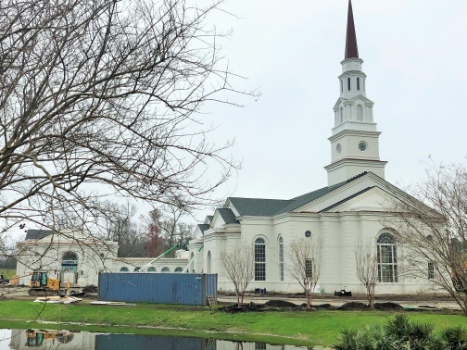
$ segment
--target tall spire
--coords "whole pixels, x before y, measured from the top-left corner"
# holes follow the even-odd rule
[[[345,59],[352,58],[359,58],[358,51],[357,41],[355,27],[353,15],[351,0],[349,0],[348,13],[347,27],[346,42],[345,55]]]

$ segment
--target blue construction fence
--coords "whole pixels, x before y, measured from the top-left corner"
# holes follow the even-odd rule
[[[175,273],[126,273],[100,273],[98,287],[98,299],[102,301],[145,303],[178,304],[183,305],[196,305],[198,306],[209,305],[217,303],[217,274]]]

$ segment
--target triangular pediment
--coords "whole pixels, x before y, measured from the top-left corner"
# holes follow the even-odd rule
[[[335,104],[333,108],[334,112],[338,110],[340,105],[345,102],[353,102],[359,100],[363,101],[366,104],[374,105],[374,102],[367,98],[366,96],[362,95],[358,95],[350,99],[346,99],[341,97],[339,97]]]
[[[313,200],[293,210],[292,212],[303,213],[343,212],[348,211],[375,211],[382,212],[390,210],[392,204],[398,201],[403,201],[410,196],[390,183],[371,172],[369,172],[358,176],[353,179],[320,197]]]
[[[357,212],[361,211],[380,212],[388,211],[388,208],[392,207],[394,202],[399,201],[395,196],[388,192],[383,191],[380,187],[370,187],[347,198],[329,207],[322,210],[321,212]]]

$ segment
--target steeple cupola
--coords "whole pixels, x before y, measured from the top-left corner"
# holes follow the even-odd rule
[[[331,164],[324,168],[328,171],[328,184],[330,185],[344,181],[365,171],[371,171],[384,179],[384,167],[386,163],[379,160],[379,145],[378,138],[380,134],[376,129],[376,124],[373,118],[373,102],[366,97],[366,75],[362,70],[363,61],[359,56],[355,26],[351,0],[349,0],[345,52],[345,59],[341,62],[342,68],[342,73],[339,77],[340,95],[334,107],[334,125],[331,138],[332,156]]]

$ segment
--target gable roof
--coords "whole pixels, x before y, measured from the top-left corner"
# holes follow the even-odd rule
[[[226,203],[226,207],[229,202],[233,205],[240,216],[263,216],[270,217],[292,211],[308,203],[333,191],[338,188],[363,176],[369,173],[366,171],[352,178],[340,183],[322,188],[288,200],[268,199],[249,198],[229,197]]]
[[[272,216],[274,215],[283,208],[293,203],[293,200],[264,199],[254,198],[228,197],[228,199],[236,209],[240,216]]]
[[[325,212],[346,202],[353,198],[354,198],[374,188],[375,188],[375,186],[371,186],[356,193],[340,201],[335,203],[328,207],[320,211],[320,213]]]
[[[238,224],[239,222],[236,218],[235,214],[234,214],[230,208],[217,208],[219,209],[215,209],[219,212],[219,214],[222,218],[224,220],[225,224]]]
[[[208,224],[198,224],[198,227],[202,234],[204,235],[204,232],[210,228],[210,225]]]
[[[34,229],[28,229],[27,232],[25,240],[39,240],[52,234],[53,232],[52,230]]]

